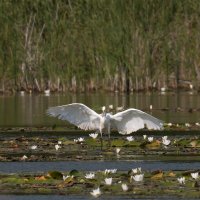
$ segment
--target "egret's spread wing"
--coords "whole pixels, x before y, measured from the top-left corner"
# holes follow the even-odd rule
[[[117,129],[120,134],[129,134],[138,130],[144,128],[145,124],[148,129],[153,129],[157,130],[162,129],[163,125],[162,121],[140,110],[134,109],[129,109],[124,111],[123,111],[116,114],[112,116],[111,120],[111,124],[113,128]]]
[[[52,107],[47,110],[47,114],[54,117],[57,117],[62,120],[66,120],[80,128],[84,130],[95,130],[99,129],[100,125],[100,122],[102,117],[94,111],[86,106],[86,105],[78,103],[74,103],[72,104],[64,105],[60,106]]]

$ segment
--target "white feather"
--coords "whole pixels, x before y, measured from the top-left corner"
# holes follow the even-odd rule
[[[78,103],[74,103],[72,104],[64,105],[60,106],[52,107],[47,110],[47,114],[54,117],[57,117],[62,120],[66,120],[80,128],[84,130],[99,130],[99,129],[101,126],[102,116],[101,116],[94,111],[87,107],[86,105]]]
[[[103,114],[98,114],[94,111],[83,104],[77,103],[73,103],[67,105],[52,107],[47,110],[47,114],[54,117],[57,117],[62,120],[66,120],[80,128],[84,130],[98,130],[101,134],[102,129],[110,135],[110,128],[115,129],[121,134],[129,134],[145,127],[145,124],[148,129],[152,129],[159,130],[163,128],[163,124],[162,121],[140,110],[134,109],[129,109],[118,113],[114,115],[109,114],[111,113]]]
[[[129,134],[145,127],[145,124],[148,129],[151,129],[158,130],[162,129],[163,125],[162,121],[140,110],[134,109],[130,109],[123,111],[111,116],[112,127],[115,129],[117,129],[120,134]]]

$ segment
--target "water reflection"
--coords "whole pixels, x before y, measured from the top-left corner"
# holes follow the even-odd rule
[[[200,111],[188,112],[189,109],[200,108],[199,102],[200,102],[200,94],[191,94],[186,92],[184,93],[167,93],[163,94],[159,93],[141,93],[126,95],[116,93],[116,94],[99,93],[91,94],[51,94],[47,96],[43,94],[39,95],[30,94],[10,96],[0,96],[0,126],[49,126],[55,123],[61,125],[65,125],[66,123],[46,116],[45,112],[48,107],[66,104],[74,102],[80,102],[85,104],[92,108],[98,112],[101,112],[101,107],[104,105],[108,106],[108,105],[112,104],[116,107],[119,106],[123,106],[127,108],[131,107],[141,109],[167,122],[183,123],[188,122],[197,122],[200,117]],[[176,108],[181,108],[184,112],[175,112]],[[148,109],[151,104],[154,110]]]

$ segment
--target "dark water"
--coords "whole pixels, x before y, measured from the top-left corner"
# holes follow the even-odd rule
[[[89,171],[95,171],[100,170],[111,169],[115,168],[121,171],[125,171],[129,170],[133,168],[142,167],[143,170],[147,170],[151,171],[159,169],[164,170],[183,170],[200,169],[200,162],[179,162],[169,161],[165,162],[161,161],[67,161],[69,162],[63,161],[58,162],[5,162],[0,162],[0,173],[8,173],[41,172],[46,172],[54,170],[63,171],[69,171],[74,169],[78,170]]]
[[[48,107],[66,104],[74,102],[79,102],[83,103],[87,105],[96,111],[101,113],[101,107],[104,105],[108,106],[108,105],[112,104],[116,107],[119,106],[123,106],[126,108],[132,107],[143,110],[167,122],[185,123],[186,122],[198,122],[200,119],[200,110],[192,113],[188,112],[189,109],[196,109],[200,108],[200,94],[188,92],[181,93],[152,93],[146,94],[142,93],[126,95],[120,94],[110,94],[104,93],[96,94],[50,94],[50,96],[41,95],[26,94],[22,96],[18,94],[13,96],[0,96],[0,126],[35,126],[39,125],[46,126],[50,126],[55,123],[61,125],[65,125],[66,123],[56,119],[51,118],[46,116],[45,112]],[[181,112],[175,112],[175,109],[179,107],[184,110]],[[149,111],[149,105],[153,105],[153,111]],[[164,108],[168,108],[170,110],[166,111],[160,110]]]

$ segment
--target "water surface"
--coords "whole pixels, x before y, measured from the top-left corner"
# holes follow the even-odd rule
[[[200,118],[200,111],[196,111],[191,113],[191,109],[196,109],[200,108],[200,94],[196,93],[186,92],[182,92],[180,93],[136,93],[128,95],[122,94],[101,93],[85,94],[73,94],[69,93],[65,94],[50,94],[50,96],[46,96],[42,94],[38,95],[30,94],[26,94],[23,96],[19,95],[19,94],[11,96],[0,96],[0,126],[51,126],[55,123],[59,125],[66,125],[66,122],[65,122],[46,116],[46,110],[48,107],[55,106],[77,102],[83,103],[87,105],[96,111],[101,113],[101,107],[104,105],[108,106],[108,105],[112,104],[116,107],[119,106],[123,106],[126,108],[134,107],[133,108],[141,109],[167,122],[183,123],[188,122],[197,122]],[[148,109],[150,105],[154,106],[152,112]],[[181,113],[180,111],[176,112],[177,107],[182,109]]]
[[[125,171],[129,170],[133,168],[142,167],[143,170],[149,170],[151,171],[159,169],[164,171],[173,170],[183,170],[200,169],[200,162],[188,162],[182,161],[184,162],[178,161],[180,162],[172,161],[142,161],[139,160],[135,161],[72,161],[42,162],[0,162],[0,173],[13,173],[36,172],[46,172],[54,170],[63,171],[70,171],[74,169],[81,171],[93,171],[109,169],[115,169],[115,168],[121,171]]]

